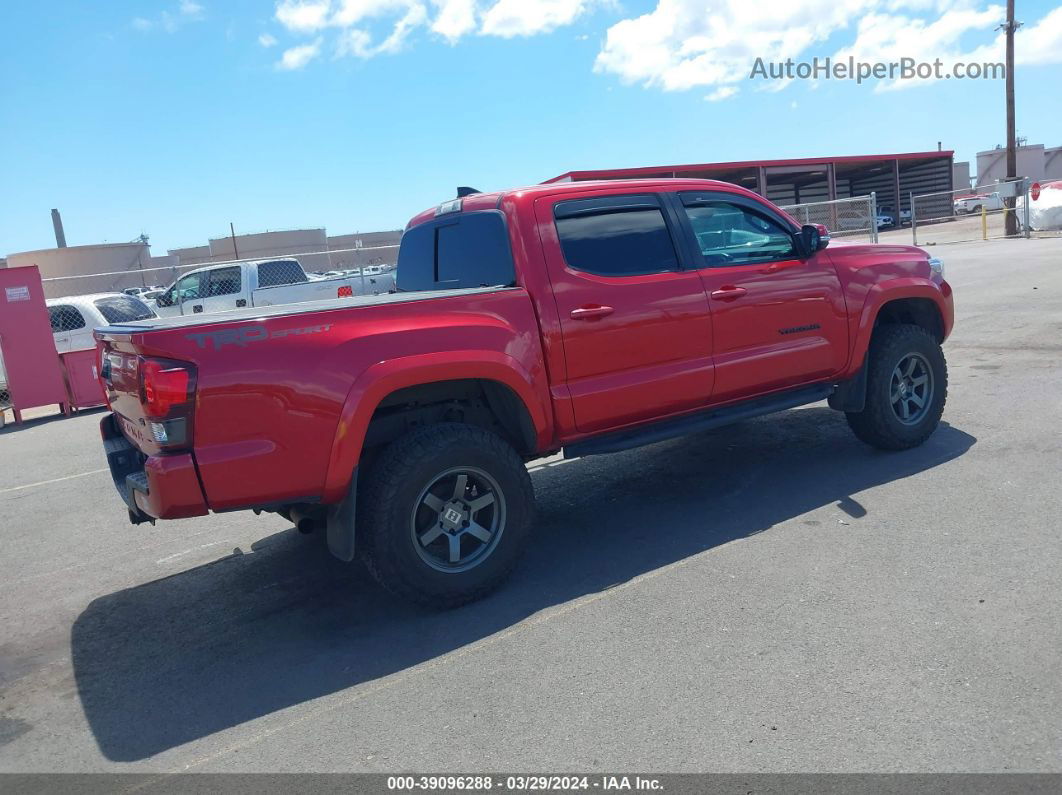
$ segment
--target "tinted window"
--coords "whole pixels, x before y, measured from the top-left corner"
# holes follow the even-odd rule
[[[53,333],[67,332],[87,327],[84,317],[78,309],[72,306],[66,305],[48,306],[51,328]]]
[[[555,208],[556,226],[566,262],[570,267],[596,274],[619,276],[662,272],[678,268],[677,258],[672,240],[660,208],[647,206],[625,206],[603,207],[598,210],[578,210],[576,214],[567,216],[569,202],[559,202]]]
[[[434,290],[511,285],[515,283],[515,273],[506,226],[502,215],[497,212],[488,211],[457,214],[417,226],[405,232],[401,241],[396,279],[400,291]]]
[[[219,269],[210,272],[209,289],[209,296],[214,297],[235,294],[241,292],[241,269],[237,267]]]
[[[258,281],[259,287],[268,287],[307,282],[308,278],[299,262],[295,260],[275,260],[258,264]]]
[[[118,295],[97,299],[93,302],[108,323],[120,323],[157,317],[155,313],[142,301],[134,297],[126,295]]]
[[[706,265],[751,264],[797,258],[792,235],[774,221],[745,207],[727,201],[700,201],[685,209]]]

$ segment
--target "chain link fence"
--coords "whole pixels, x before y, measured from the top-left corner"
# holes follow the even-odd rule
[[[909,242],[921,247],[941,244],[1021,238],[1062,237],[1062,226],[1056,222],[1038,225],[1032,213],[1039,205],[1031,196],[1032,180],[1017,197],[1007,197],[1005,186],[995,183],[950,191],[910,195],[910,202],[912,210],[911,229],[898,233],[886,233],[886,242]],[[1036,213],[1037,218],[1052,217],[1042,213]]]
[[[874,242],[878,241],[879,228],[885,219],[879,219],[875,192],[865,196],[829,201],[795,204],[780,207],[802,224],[821,224],[827,227],[833,237]]]
[[[192,271],[208,268],[188,289],[194,287],[198,297],[215,297],[233,294],[241,290],[239,263],[263,262],[259,269],[260,287],[270,287],[302,282],[304,271],[311,281],[327,278],[350,277],[363,282],[365,289],[372,293],[371,279],[382,274],[392,273],[399,245],[390,245],[331,250],[327,254],[334,267],[321,260],[322,252],[310,252],[280,255],[275,258],[261,256],[214,262],[200,262],[153,268],[133,267],[126,270],[46,278],[42,279],[46,296],[51,298],[100,293],[115,293],[136,289],[138,297],[150,303],[162,292],[174,286],[178,279]],[[374,263],[344,268],[335,267],[334,263],[356,258]],[[324,270],[313,270],[313,263],[320,265]]]

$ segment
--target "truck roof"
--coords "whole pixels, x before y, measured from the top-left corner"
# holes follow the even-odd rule
[[[674,189],[684,187],[703,190],[720,189],[752,196],[758,195],[735,184],[716,180],[689,178],[630,178],[632,179],[594,180],[539,184],[495,192],[471,194],[461,198],[460,212],[500,208],[503,199],[512,198],[522,201],[531,201],[545,195],[553,196],[557,195],[583,193],[596,189],[645,191],[654,188]],[[406,230],[436,217],[438,208],[458,199],[449,199],[414,216],[407,225]]]

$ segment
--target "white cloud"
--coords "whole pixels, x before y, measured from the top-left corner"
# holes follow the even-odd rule
[[[1034,65],[1062,63],[1062,6],[1058,6],[1036,23],[1018,31],[1016,35],[1015,58],[1018,65]]]
[[[907,56],[931,62],[938,56],[949,70],[955,62],[1002,61],[1002,39],[993,32],[1005,13],[997,0],[719,0],[658,0],[651,11],[610,24],[593,67],[597,73],[617,76],[622,82],[673,91],[706,88],[705,98],[716,102],[733,96],[746,83],[757,56],[768,62],[811,60],[814,56],[890,62]],[[622,12],[617,0],[276,0],[275,20],[289,32],[315,42],[289,50],[299,67],[328,48],[338,57],[349,56],[365,59],[398,52],[412,45],[419,34],[455,44],[472,35],[508,38],[546,34],[585,18],[593,10],[607,8],[614,16]],[[1056,8],[1018,32],[1018,64],[1062,63],[1062,8]],[[790,80],[757,80],[752,90],[777,93],[792,85]],[[880,81],[878,91],[907,87],[927,81]],[[828,81],[804,81],[810,90]],[[180,6],[199,4],[185,0]]]
[[[705,97],[706,101],[717,102],[729,98],[737,94],[739,89],[733,86],[721,86]]]
[[[484,11],[482,16],[481,33],[488,35],[494,35],[506,38],[521,36],[528,36],[551,31],[570,24],[585,11],[588,3],[581,0],[500,0]]]
[[[615,23],[607,30],[605,43],[595,62],[595,72],[617,75],[624,82],[675,91],[701,86],[718,87],[707,99],[721,99],[719,87],[736,87],[747,80],[757,56],[768,62],[811,60],[814,56],[889,62],[907,57],[931,62],[939,57],[948,72],[956,62],[974,63],[1003,61],[1001,34],[990,43],[970,48],[967,39],[989,35],[1005,18],[1004,6],[977,0],[815,0],[660,0],[651,12]],[[1062,8],[1056,8],[1038,21],[1017,32],[1017,64],[1062,63]],[[850,43],[834,53],[820,49],[829,38],[851,31]],[[908,87],[930,81],[909,80],[879,82],[878,90]],[[759,81],[758,90],[775,91],[784,89],[790,81]]]
[[[294,32],[305,33],[312,33],[326,26],[331,6],[330,0],[284,0],[276,5],[275,18],[285,27]]]
[[[320,54],[322,40],[319,38],[311,43],[290,48],[283,53],[280,60],[277,64],[277,68],[284,70],[297,70],[303,68]]]
[[[442,36],[450,42],[455,43],[463,36],[475,30],[477,26],[476,12],[477,0],[433,0],[432,4],[436,11],[435,17],[431,24],[432,31]]]
[[[746,79],[756,57],[775,61],[797,56],[812,44],[822,42],[882,0],[850,0],[844,3],[827,0],[660,0],[651,13],[617,23],[608,29],[605,43],[595,63],[596,72],[617,74],[623,81],[672,90],[683,90],[698,86],[736,84]]]
[[[886,14],[869,14],[859,21],[856,38],[850,46],[843,48],[835,54],[838,59],[854,57],[857,62],[892,62],[907,58],[930,62],[939,58],[946,73],[952,72],[956,63],[982,62],[991,53],[983,47],[973,51],[963,51],[960,45],[962,37],[974,31],[989,32],[998,25],[1001,18],[1005,17],[1005,8],[997,5],[980,10],[973,8],[953,8],[934,20]],[[935,77],[934,78],[890,79],[878,83],[877,90],[907,88],[935,81]],[[1002,61],[1002,52],[994,54],[993,60]]]
[[[203,6],[192,0],[181,0],[179,7],[179,13],[184,16],[193,19],[201,19],[203,16]]]
[[[264,33],[258,36],[258,42],[262,47],[267,48],[275,46],[279,41],[272,35],[268,33]]]
[[[201,21],[205,18],[204,7],[200,4],[191,0],[180,0],[172,10],[163,10],[156,16],[151,18],[139,17],[134,18],[131,23],[133,28],[142,32],[149,32],[155,30],[160,30],[169,33],[174,33],[187,23]]]
[[[336,29],[335,48],[337,56],[350,55],[369,59],[378,54],[393,54],[403,49],[412,34],[421,29],[434,34],[452,44],[471,34],[508,38],[546,33],[570,24],[593,6],[610,0],[280,0],[275,7],[275,19],[288,30],[296,34],[313,35],[329,29]]]

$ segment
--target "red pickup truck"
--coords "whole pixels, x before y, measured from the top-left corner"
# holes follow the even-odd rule
[[[350,561],[357,551],[384,586],[402,597],[447,607],[473,600],[497,586],[513,567],[533,528],[533,490],[525,462],[562,450],[568,458],[617,451],[821,400],[844,412],[857,438],[883,449],[898,450],[921,444],[937,427],[946,398],[947,372],[941,346],[953,325],[952,291],[938,262],[916,247],[830,243],[825,227],[802,226],[762,197],[728,183],[664,179],[554,184],[460,197],[412,218],[402,239],[394,294],[129,323],[98,329],[101,378],[111,410],[101,425],[113,478],[134,523],[244,509],[278,512],[305,532],[322,531],[333,554]]]

